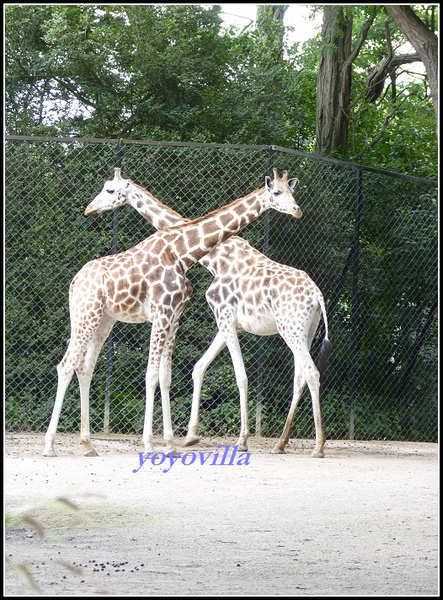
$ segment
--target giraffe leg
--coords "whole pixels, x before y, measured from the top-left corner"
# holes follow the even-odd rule
[[[104,313],[100,324],[89,343],[87,349],[86,353],[80,365],[76,370],[80,388],[81,408],[81,440],[85,449],[85,456],[92,457],[98,455],[91,442],[90,437],[89,398],[89,393],[90,385],[94,370],[100,351],[112,328],[116,320]]]
[[[57,367],[58,379],[56,398],[49,426],[45,435],[45,445],[43,453],[44,456],[56,456],[54,448],[54,442],[60,415],[66,391],[71,381],[75,370],[78,364],[82,362],[89,340],[89,336],[85,336],[86,340],[81,342],[77,342],[71,333],[71,339],[67,350],[62,360]],[[92,331],[89,335],[92,336]]]
[[[320,391],[321,387],[320,380],[320,374],[309,353],[310,348],[321,317],[321,311],[318,306],[313,314],[312,320],[309,329],[307,338],[308,350],[308,357],[307,361],[308,367],[306,377],[311,396],[316,434],[316,444],[313,452],[312,457],[320,458],[324,457],[324,447],[326,439],[323,427],[321,413],[321,406]]]
[[[311,394],[316,434],[316,444],[312,456],[318,458],[324,457],[324,451],[325,437],[322,424],[320,406],[319,390],[320,384],[319,373],[306,348],[306,351],[299,352],[294,351],[294,361],[295,365],[293,398],[282,435],[279,441],[272,452],[277,453],[285,453],[285,448],[289,441],[291,427],[295,412],[305,384],[307,383]]]
[[[179,323],[177,318],[172,325],[164,346],[160,361],[159,374],[159,379],[162,403],[163,427],[164,438],[168,453],[176,454],[170,408],[170,391],[172,375],[172,353],[175,339]]]
[[[293,389],[293,396],[291,404],[285,424],[283,432],[279,440],[273,450],[273,453],[279,453],[283,454],[286,453],[285,448],[289,441],[291,427],[296,409],[298,405],[305,383],[305,381],[301,373],[297,369],[297,363],[295,360],[294,386]]]
[[[244,452],[248,451],[247,441],[249,436],[249,426],[247,401],[248,385],[248,381],[237,333],[234,325],[230,324],[229,328],[223,328],[225,338],[232,360],[235,373],[237,386],[239,391],[241,416],[241,428],[239,438],[237,444],[239,450]]]
[[[151,360],[151,356],[149,356],[148,365],[145,378],[146,392],[146,401],[144,423],[143,434],[142,438],[144,446],[144,457],[146,458],[149,453],[154,451],[153,422],[153,414],[154,396],[158,381],[158,366],[157,369]]]
[[[43,452],[43,456],[51,457],[55,457],[56,455],[54,447],[54,443],[59,419],[65,394],[74,373],[74,368],[65,368],[65,360],[68,356],[69,348],[64,357],[57,367],[58,380],[56,397],[51,418],[45,437],[45,444]]]
[[[44,456],[55,456],[54,443],[57,427],[65,394],[74,373],[82,364],[90,342],[102,319],[103,309],[101,293],[100,289],[90,285],[86,291],[82,286],[80,278],[79,290],[75,285],[75,280],[71,283],[70,294],[71,335],[68,348],[62,360],[57,367],[58,377],[57,393],[52,415],[45,438],[45,447],[43,452]]]
[[[144,455],[154,451],[153,420],[153,412],[155,391],[159,382],[160,362],[166,340],[170,326],[170,322],[165,315],[158,315],[153,322],[151,332],[149,357],[146,375],[146,403],[143,434],[142,438],[145,450]],[[169,421],[167,420],[168,435],[172,428],[170,421],[169,393],[167,390],[167,368],[163,374],[164,394],[162,398],[163,418],[165,418],[165,409],[169,415]]]
[[[194,368],[192,376],[194,381],[193,396],[190,419],[189,421],[187,435],[184,442],[184,446],[190,446],[200,442],[200,437],[198,436],[199,414],[199,410],[203,378],[207,368],[215,358],[226,345],[224,335],[219,331],[208,349],[197,363]]]
[[[308,388],[310,389],[313,411],[316,435],[316,444],[312,456],[316,458],[324,458],[324,446],[326,440],[322,422],[320,402],[320,376],[318,371],[313,362],[311,363],[307,377]]]

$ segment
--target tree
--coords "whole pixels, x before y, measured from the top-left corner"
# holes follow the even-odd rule
[[[392,26],[392,18],[385,19],[386,12],[379,6],[352,7],[331,5],[324,8],[318,74],[317,98],[316,150],[323,155],[338,154],[344,157],[360,158],[378,144],[396,118],[404,113],[407,97],[419,93],[417,88],[408,89],[403,85],[399,91],[397,84],[397,74],[404,65],[423,60],[427,54],[430,72],[437,74],[437,37],[408,7],[394,6],[403,15],[402,8],[408,8],[409,21],[415,24],[415,37],[423,41],[415,44],[416,54],[397,54],[393,41],[399,46],[404,42],[401,31]],[[353,134],[352,150],[349,147],[349,128],[352,120]],[[390,102],[385,100],[386,81],[391,88]],[[359,138],[364,142],[358,147],[354,144]],[[362,68],[366,73],[366,77],[362,78]],[[368,128],[368,116],[372,124]],[[431,92],[433,84],[430,76]]]
[[[431,28],[425,25],[409,5],[386,5],[387,9],[399,28],[405,35],[416,51],[422,62],[424,63],[429,81],[436,122],[438,123],[438,40],[433,30],[434,26],[434,7],[432,7],[432,17]]]
[[[219,14],[220,7],[200,5],[64,5],[6,5],[5,10],[5,121],[7,133],[116,138],[278,145],[304,150],[312,150],[329,155],[336,154],[359,162],[363,159],[373,166],[428,176],[436,176],[436,143],[428,135],[436,136],[426,81],[404,84],[398,74],[410,61],[419,59],[418,54],[397,54],[406,39],[382,6],[327,5],[324,9],[324,21],[320,44],[317,38],[289,47],[283,20],[288,5],[258,5],[256,28],[225,30]],[[414,9],[425,26],[429,7]]]
[[[139,6],[57,5],[32,7],[21,5],[7,7],[6,80],[9,92],[7,122],[10,132],[37,133],[35,125],[50,122],[50,111],[56,112],[56,128],[63,133],[103,137],[158,137],[189,140],[195,130],[204,131],[213,112],[206,109],[225,83],[227,76],[228,47],[220,29],[219,7],[204,8],[199,5],[143,5]],[[27,40],[23,39],[22,29],[26,32]],[[46,119],[38,117],[40,111]]]
[[[260,39],[267,44],[275,49],[277,57],[281,60],[283,56],[284,44],[284,17],[289,5],[257,5],[257,28],[259,32]]]
[[[374,15],[370,16],[362,26],[356,43],[352,46],[353,15],[343,5],[325,5],[321,35],[322,41],[318,70],[317,91],[316,152],[328,155],[338,151],[344,157],[347,153],[349,124],[349,110],[352,82],[352,65],[359,53],[374,19]]]

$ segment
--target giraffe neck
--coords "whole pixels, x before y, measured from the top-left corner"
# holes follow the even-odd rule
[[[132,185],[138,189],[133,189],[131,193],[128,197],[128,203],[137,210],[139,214],[154,226],[157,230],[161,230],[188,223],[192,220],[183,217],[178,213],[164,204],[144,188],[131,180]],[[217,268],[218,256],[218,247],[203,257],[199,262],[215,276],[218,270]]]
[[[185,272],[211,251],[211,250],[231,237],[240,230],[260,216],[269,206],[269,193],[264,187],[250,194],[204,216],[189,222],[184,225],[172,228],[164,233],[168,236],[168,240],[174,248],[177,257]]]
[[[132,182],[131,182],[135,189],[128,195],[128,202],[134,208],[159,231],[168,228],[186,224],[191,221],[183,217],[178,213],[163,204],[155,197],[142,187]]]

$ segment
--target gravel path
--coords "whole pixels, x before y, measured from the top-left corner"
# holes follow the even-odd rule
[[[57,458],[42,457],[43,434],[5,434],[5,510],[64,496],[81,508],[74,515],[53,504],[31,511],[33,517],[59,537],[39,537],[29,523],[15,518],[7,531],[5,552],[10,565],[24,564],[45,594],[58,595],[254,595],[438,595],[438,450],[436,444],[389,442],[363,442],[327,441],[324,460],[310,458],[313,441],[292,441],[286,455],[272,455],[275,440],[250,438],[250,455],[232,454],[235,439],[205,439],[197,446],[181,450],[188,454],[171,465],[163,457],[160,439],[157,456],[140,466],[141,440],[135,436],[94,436],[99,457],[83,458],[78,434],[59,434],[56,439]],[[6,568],[5,595],[29,594],[29,589],[13,568]]]

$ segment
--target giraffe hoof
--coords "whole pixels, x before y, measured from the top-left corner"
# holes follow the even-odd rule
[[[52,449],[45,449],[42,454],[46,457],[56,457],[56,454],[54,450]]]
[[[83,455],[86,457],[93,457],[98,456],[98,454],[95,449],[93,449]]]
[[[273,454],[286,454],[284,447],[282,448],[278,445],[276,445],[272,451]]]
[[[200,442],[201,438],[198,436],[187,436],[184,441],[183,444],[184,447],[191,446],[192,446]]]
[[[168,456],[172,455],[173,458],[177,458],[181,456],[181,452],[179,452],[176,450],[170,450],[167,454]]]
[[[324,458],[324,453],[323,451],[319,452],[317,451],[313,451],[313,454],[312,452],[311,457],[316,458]]]

